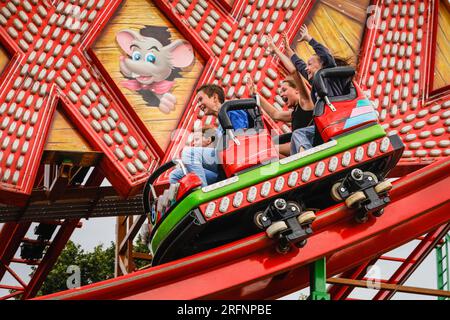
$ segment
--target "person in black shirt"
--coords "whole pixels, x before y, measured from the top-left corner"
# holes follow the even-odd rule
[[[293,76],[299,90],[301,104],[304,108],[312,110],[318,98],[313,84],[313,80],[316,72],[323,68],[331,68],[337,66],[335,58],[331,54],[328,49],[311,37],[305,24],[300,28],[300,35],[299,42],[306,41],[310,44],[316,53],[308,59],[307,63],[298,57],[289,45],[286,33],[283,34],[283,44],[286,50],[286,54],[282,53],[273,43],[272,39],[269,36],[268,46],[280,59],[282,63]],[[315,128],[314,124],[310,126],[294,130],[291,139],[291,155],[313,147]],[[341,79],[329,79],[326,84],[330,96],[342,95],[344,91],[344,86]],[[312,88],[310,92],[302,79],[298,76],[299,74],[308,81]]]
[[[300,31],[300,41],[307,41],[310,46],[314,49],[315,54],[310,57],[306,63],[301,59],[297,55],[287,43],[286,53],[290,58],[296,69],[312,86],[311,93],[311,98],[314,104],[317,102],[317,94],[312,82],[313,78],[317,71],[321,69],[337,67],[338,65],[348,65],[348,62],[340,58],[336,58],[330,53],[328,49],[309,35],[307,27],[303,25]],[[345,87],[345,79],[328,79],[325,82],[330,96],[342,95]]]
[[[299,92],[295,82],[292,77],[286,77],[280,84],[280,95],[289,110],[282,110],[278,109],[269,103],[263,96],[259,95],[260,105],[262,108],[273,120],[287,123],[291,123],[292,131],[309,126],[312,121],[312,108],[308,109],[304,109],[299,102]],[[250,76],[247,75],[246,80],[248,89],[251,96],[257,95],[257,88]],[[280,154],[287,156],[291,153],[291,147],[290,143],[280,144],[279,149]]]

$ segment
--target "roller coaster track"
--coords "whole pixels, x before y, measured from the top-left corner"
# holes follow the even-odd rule
[[[242,240],[217,248],[159,266],[140,271],[124,276],[76,289],[41,297],[38,299],[271,299],[278,298],[308,286],[309,280],[308,268],[310,263],[323,257],[327,258],[327,276],[331,277],[356,267],[445,224],[450,221],[450,202],[448,190],[450,186],[450,159],[446,158],[395,181],[391,194],[391,204],[386,208],[383,216],[377,219],[371,218],[366,224],[357,224],[353,221],[352,214],[344,205],[340,204],[318,213],[318,218],[313,225],[315,232],[309,239],[305,248],[292,251],[283,255],[276,252],[274,244],[263,232]]]

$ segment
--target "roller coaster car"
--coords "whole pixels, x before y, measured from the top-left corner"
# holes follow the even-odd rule
[[[309,150],[278,160],[275,156],[272,140],[260,118],[259,109],[254,99],[235,100],[224,103],[219,114],[219,122],[226,132],[216,149],[221,163],[222,180],[202,188],[200,180],[194,173],[188,173],[178,183],[165,189],[158,184],[158,177],[178,164],[183,168],[181,161],[172,160],[158,168],[151,176],[146,184],[143,195],[145,212],[150,218],[151,227],[150,246],[154,266],[222,245],[254,234],[264,229],[268,237],[276,240],[278,252],[285,252],[293,248],[303,247],[312,231],[311,225],[315,218],[315,211],[325,209],[342,200],[354,212],[357,222],[364,222],[371,213],[376,217],[383,213],[383,208],[390,202],[388,192],[392,185],[383,179],[400,159],[404,146],[397,134],[388,136],[377,122],[377,115],[356,83],[352,81],[355,70],[346,66],[318,71],[313,82],[319,97],[314,111],[317,136],[323,140],[321,144]],[[252,128],[239,132],[233,131],[227,111],[245,108],[252,116]],[[345,95],[329,97],[326,82],[337,77],[342,84]]]

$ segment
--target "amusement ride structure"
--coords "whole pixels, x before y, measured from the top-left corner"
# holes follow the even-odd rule
[[[317,1],[309,0],[42,0],[0,0],[0,61],[3,68],[0,83],[0,241],[0,290],[4,298],[34,299],[75,229],[82,227],[81,219],[117,216],[116,278],[43,297],[38,299],[276,299],[309,286],[312,299],[346,299],[356,287],[369,287],[368,268],[380,261],[391,261],[397,269],[389,279],[381,279],[374,299],[390,299],[397,291],[449,298],[450,160],[450,40],[450,6],[448,1],[430,0]],[[290,128],[269,118],[246,91],[244,74],[252,75],[261,95],[279,109],[285,105],[277,89],[285,73],[278,58],[268,53],[264,35],[271,35],[278,46],[284,31],[294,47],[301,24],[307,23],[312,34],[332,50],[356,55],[357,68],[339,67],[318,72],[313,81],[319,99],[314,111],[315,123],[322,140],[315,148],[284,158],[274,160],[273,135],[289,134]],[[133,32],[127,31],[116,38],[121,29],[142,28],[138,41],[149,41],[144,30],[151,23],[192,45],[195,63],[183,65],[171,93],[157,94],[156,104],[146,105],[145,90],[156,92],[161,88],[140,85],[133,90],[123,85],[125,58],[120,50]],[[245,154],[242,161],[223,162],[220,181],[202,188],[197,176],[189,172],[175,188],[168,183],[168,174],[176,165],[184,167],[177,159],[196,128],[214,123],[227,131],[220,142],[219,156],[229,160],[242,148],[258,144],[264,148]],[[226,100],[217,119],[203,113],[195,102],[195,90],[205,83],[216,83],[225,89]],[[403,286],[432,250],[436,250],[438,289],[427,289]],[[239,109],[252,110],[252,131],[235,135],[227,111]],[[133,241],[143,227],[149,226],[150,255],[133,252]],[[343,96],[331,97],[324,83],[335,77],[348,78]],[[385,254],[414,240],[417,245],[406,258],[389,257]],[[35,273],[25,281],[15,268],[22,264],[35,266]],[[148,260],[150,266],[136,271],[134,259]],[[15,279],[17,284],[4,283],[7,277]],[[180,56],[173,48],[172,57]]]

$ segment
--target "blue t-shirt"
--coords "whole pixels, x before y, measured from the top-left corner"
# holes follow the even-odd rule
[[[233,110],[235,111],[231,111],[227,112],[234,130],[245,129],[249,128],[249,124],[248,113],[244,110]],[[216,139],[219,140],[222,136],[224,133],[224,131],[220,124],[219,125],[216,131]]]
[[[244,110],[233,110],[235,111],[230,111],[229,110],[228,115],[233,126],[234,130],[243,129],[247,129],[249,126],[248,115],[246,111]]]
[[[245,129],[249,128],[249,123],[248,116],[247,112],[243,110],[234,110],[236,111],[231,111],[227,112],[234,130]],[[217,129],[218,139],[224,132],[224,131],[220,124],[220,122]]]

